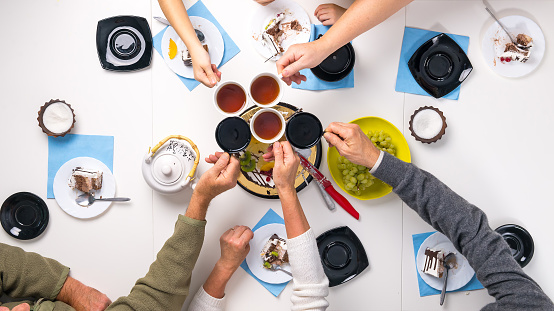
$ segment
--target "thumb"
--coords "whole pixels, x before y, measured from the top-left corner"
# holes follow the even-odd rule
[[[214,165],[215,170],[219,173],[220,172],[227,167],[230,157],[228,153],[223,153],[225,154],[222,154]]]
[[[295,60],[295,61],[291,63],[283,69],[282,74],[283,77],[289,77],[297,73],[301,70],[305,68],[305,66],[303,66],[303,63],[300,58],[299,60]]]
[[[344,149],[347,147],[344,141],[338,136],[333,133],[329,132],[328,132],[324,134],[324,137],[329,143],[330,144],[336,147],[339,151]]]
[[[216,75],[212,69],[211,65],[208,67],[204,68],[204,70],[208,79],[210,84],[213,86],[217,83],[217,79]]]

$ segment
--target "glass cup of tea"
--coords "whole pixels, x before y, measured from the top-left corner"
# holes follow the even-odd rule
[[[250,84],[250,97],[255,104],[260,107],[265,108],[271,107],[277,105],[280,101],[282,97],[283,91],[281,80],[274,74],[270,73],[261,73],[253,78]]]
[[[286,125],[285,120],[282,114],[278,111],[274,109],[270,108],[262,108],[255,113],[252,117],[250,121],[250,129],[253,136],[260,142],[269,144],[278,141],[284,134]]]
[[[228,81],[219,85],[215,91],[213,100],[216,108],[218,111],[227,116],[236,116],[240,115],[247,105],[247,99],[246,90],[237,82],[232,81]]]

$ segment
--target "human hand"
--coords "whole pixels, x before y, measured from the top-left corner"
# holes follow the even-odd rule
[[[229,155],[228,153],[217,152],[217,153],[206,158],[206,162],[215,164],[214,166],[202,175],[195,189],[195,193],[202,196],[207,199],[210,200],[214,198],[218,195],[232,188],[237,184],[237,180],[240,173],[240,167],[238,159]]]
[[[374,145],[369,138],[360,128],[357,124],[333,122],[329,125],[325,131],[324,137],[330,145],[336,147],[340,155],[345,157],[353,163],[367,167],[372,168],[379,157],[380,152]]]
[[[112,302],[106,295],[91,287],[85,285],[79,281],[71,277],[67,277],[62,288],[56,298],[58,300],[68,304],[78,311],[104,311]]]
[[[322,38],[309,43],[295,44],[290,46],[284,54],[276,63],[278,73],[282,74],[282,79],[289,87],[294,82],[299,85],[302,81],[306,81],[306,77],[300,74],[299,71],[306,68],[313,68],[320,64],[331,52],[327,53],[327,49]]]
[[[30,305],[26,303],[23,303],[16,306],[11,310],[13,311],[30,311]],[[10,311],[10,309],[6,307],[0,306],[0,311]]]
[[[226,231],[220,238],[221,257],[218,262],[223,268],[233,273],[240,265],[243,262],[250,250],[249,242],[254,236],[250,228],[246,226],[238,226],[238,225]]]
[[[317,18],[322,24],[327,26],[332,25],[343,15],[346,9],[342,7],[332,3],[322,4],[317,7],[314,14]]]
[[[273,180],[278,191],[287,190],[294,190],[294,184],[296,177],[300,160],[298,156],[291,146],[290,143],[285,141],[286,142],[275,142],[273,146],[273,152],[275,156],[275,165],[273,169]]]
[[[190,51],[194,75],[195,80],[199,81],[206,86],[211,88],[215,86],[217,82],[221,81],[221,72],[217,68],[216,64],[211,64],[209,53],[201,46],[190,49]]]
[[[259,4],[263,5],[264,6],[265,6],[273,2],[275,0],[253,0]]]

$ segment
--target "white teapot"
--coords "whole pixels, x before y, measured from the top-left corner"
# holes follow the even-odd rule
[[[142,165],[142,171],[144,179],[151,188],[163,194],[172,194],[180,191],[189,185],[193,188],[197,184],[194,180],[197,167],[199,162],[200,154],[198,148],[189,138],[179,135],[172,135],[165,138],[154,147],[150,149],[144,158]]]

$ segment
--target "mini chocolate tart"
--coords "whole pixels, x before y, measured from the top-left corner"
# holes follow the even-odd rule
[[[445,116],[440,110],[431,106],[424,106],[416,110],[412,115],[409,122],[409,128],[413,137],[417,140],[423,143],[428,143],[428,144],[436,142],[441,139],[445,132],[447,125]]]
[[[63,100],[57,99],[53,99],[41,106],[38,112],[38,118],[37,118],[39,125],[43,132],[49,136],[58,137],[62,137],[69,133],[74,126],[76,121],[74,111],[68,103]],[[59,119],[56,122],[62,123],[63,122],[68,122],[64,127],[61,123],[62,130],[56,132],[56,126],[60,126],[60,124],[51,124],[50,121],[45,120],[45,114],[49,106],[55,104],[62,104],[66,106],[70,109],[62,112],[67,113],[67,117],[71,119],[70,124],[67,119],[65,120],[59,118],[59,115],[53,115]],[[69,116],[69,112],[71,112],[71,116]],[[50,125],[50,128],[47,126]]]

